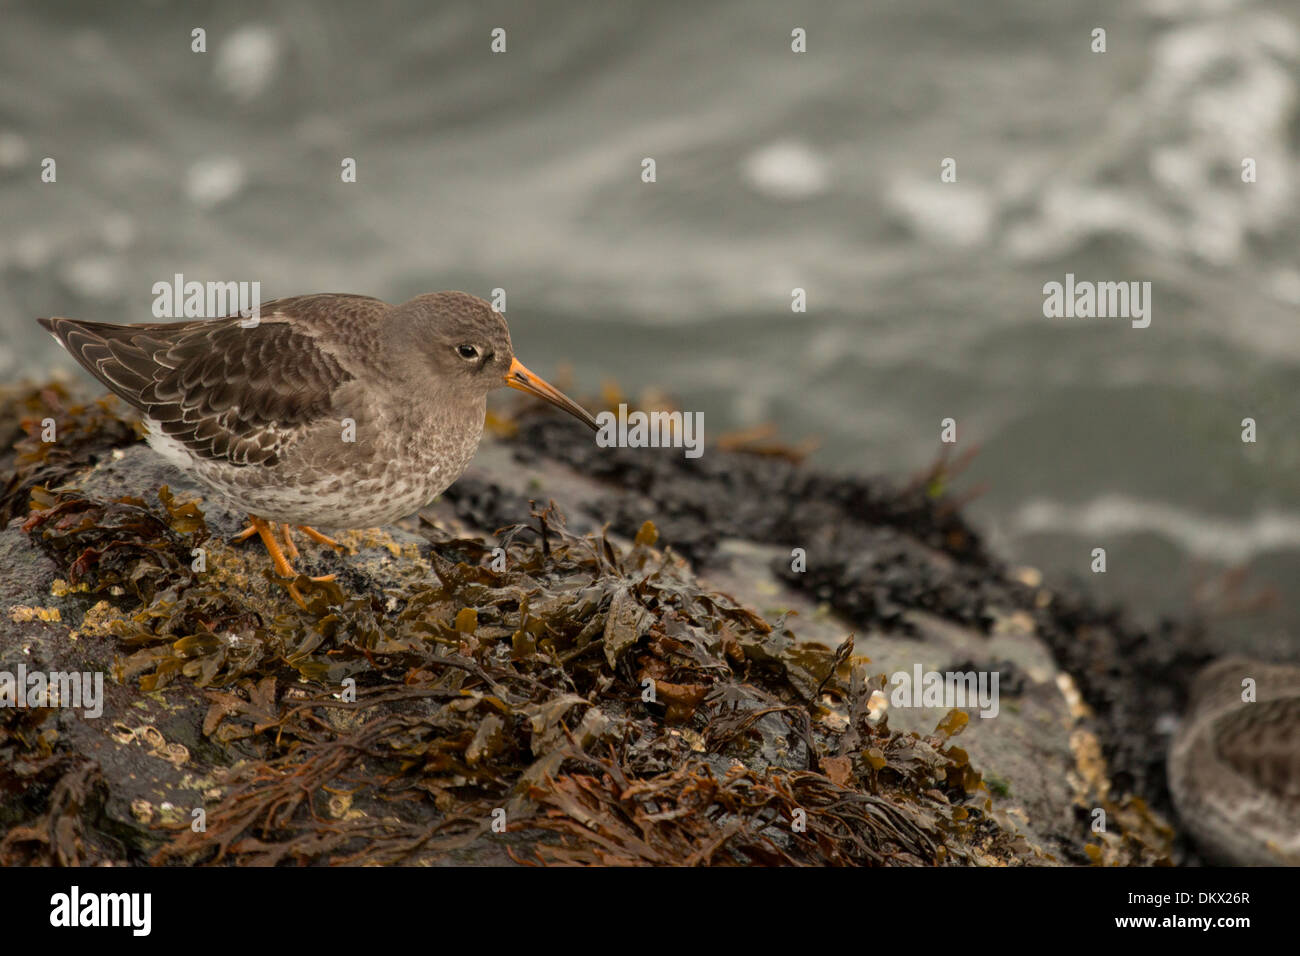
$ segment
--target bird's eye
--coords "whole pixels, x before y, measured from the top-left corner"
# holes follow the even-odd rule
[[[457,347],[457,353],[463,358],[467,360],[472,360],[478,358],[479,352],[475,346],[469,345],[461,345]]]

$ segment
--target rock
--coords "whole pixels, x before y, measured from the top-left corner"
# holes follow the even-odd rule
[[[0,709],[1,863],[441,863],[564,862],[597,863],[1151,863],[1179,853],[1148,772],[1114,737],[1139,720],[1135,703],[1095,691],[1120,658],[1099,656],[1073,678],[1058,662],[1069,639],[1139,660],[1149,637],[1065,594],[1011,576],[928,481],[910,488],[820,475],[791,462],[717,450],[691,462],[666,451],[600,449],[556,418],[521,418],[514,440],[486,439],[470,472],[439,501],[397,527],[344,533],[347,555],[304,544],[297,570],[338,580],[316,586],[299,577],[310,610],[295,607],[257,544],[229,544],[244,520],[155,456],[111,405],[80,405],[64,391],[12,390],[0,402],[29,425],[5,457],[7,526],[0,534],[0,671],[103,674],[103,715],[65,706]],[[901,707],[887,677],[919,671],[997,673],[996,716],[925,700]],[[41,444],[39,422],[55,417],[60,440]],[[791,567],[794,547],[806,549],[807,570]]]

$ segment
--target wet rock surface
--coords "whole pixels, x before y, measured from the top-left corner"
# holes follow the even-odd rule
[[[961,517],[950,488],[956,475],[942,460],[907,483],[820,474],[776,456],[711,454],[690,462],[672,449],[598,449],[561,419],[537,418],[525,423],[512,450],[522,465],[544,461],[537,449],[604,483],[618,482],[625,493],[592,497],[586,511],[592,516],[605,515],[612,528],[626,533],[642,513],[664,514],[663,527],[679,529],[682,540],[675,543],[709,574],[720,540],[729,535],[774,546],[771,570],[787,587],[838,613],[844,629],[871,629],[871,643],[914,629],[910,618],[918,609],[964,629],[972,649],[1014,627],[1027,628],[1054,673],[1068,678],[1087,716],[1081,730],[1095,736],[1112,785],[1107,793],[1133,795],[1165,816],[1173,814],[1164,764],[1173,726],[1188,707],[1188,691],[1198,671],[1212,658],[1198,623],[1164,620],[1145,628],[1118,609],[1099,606],[1070,590],[1047,586],[1033,569],[1010,569],[989,550]],[[790,570],[790,548],[805,548],[809,557],[805,573]],[[1180,838],[1173,849],[1176,860],[1195,861],[1195,850]],[[994,721],[993,736],[1001,735],[1001,721]]]
[[[1032,864],[1181,862],[1189,853],[1169,823],[1161,714],[1181,712],[1189,676],[1203,660],[1195,631],[1171,624],[1149,633],[997,561],[959,516],[941,469],[910,486],[827,476],[776,458],[711,450],[695,461],[670,450],[596,449],[587,434],[551,417],[520,418],[514,438],[485,440],[469,473],[440,500],[398,527],[343,534],[348,555],[306,544],[297,570],[338,578],[316,586],[299,577],[309,609],[295,607],[259,546],[228,543],[244,520],[155,456],[111,405],[82,404],[59,389],[9,391],[1,421],[22,421],[2,458],[8,525],[0,535],[0,671],[103,673],[103,715],[51,705],[0,709],[0,863],[589,863]],[[997,672],[997,716],[941,706],[881,707],[888,674],[920,670]],[[40,441],[44,419],[57,421],[59,441]]]

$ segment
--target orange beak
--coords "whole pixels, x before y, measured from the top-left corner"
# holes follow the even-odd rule
[[[505,385],[532,394],[568,412],[581,420],[594,430],[599,430],[599,426],[588,412],[553,386],[530,371],[515,357],[505,378]]]

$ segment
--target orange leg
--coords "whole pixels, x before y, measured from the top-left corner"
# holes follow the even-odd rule
[[[286,558],[276,538],[271,524],[259,518],[250,515],[250,523],[259,535],[265,547],[272,559],[276,573],[281,577],[292,579],[297,578],[297,573]]]
[[[347,547],[309,526],[299,525],[297,528],[313,540],[323,545],[339,551],[346,551]],[[300,556],[292,537],[290,525],[281,523],[279,529],[285,543],[284,551],[289,559],[294,560]],[[232,543],[242,543],[258,533],[257,527],[251,524],[231,538]]]
[[[305,610],[306,604],[296,587],[292,582],[298,575],[285,556],[274,535],[274,525],[250,514],[249,519],[253,532],[259,535],[271,558],[276,572],[280,577],[289,579],[288,590],[295,602]],[[335,575],[312,577],[312,581],[325,582],[334,580]],[[283,528],[287,543],[292,547],[292,541],[288,537],[288,528],[286,524]],[[240,540],[250,536],[241,532]],[[297,549],[293,548],[294,558],[298,556]]]
[[[285,551],[288,557],[292,560],[296,560],[301,556],[293,540],[290,527],[287,523],[280,523],[279,528],[285,544]]]
[[[309,526],[299,525],[298,529],[315,541],[321,544],[339,551],[343,551],[347,548],[338,542]]]

